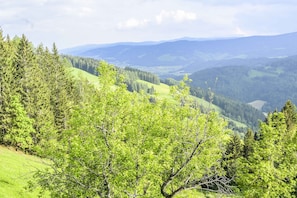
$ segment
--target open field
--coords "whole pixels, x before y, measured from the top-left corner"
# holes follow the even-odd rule
[[[26,188],[28,184],[26,183],[33,178],[33,173],[38,169],[44,169],[45,165],[42,159],[37,157],[25,154],[23,152],[17,151],[13,148],[8,148],[0,145],[0,198],[27,198],[38,197],[39,191],[37,190],[31,192]],[[46,194],[41,197],[50,197]]]

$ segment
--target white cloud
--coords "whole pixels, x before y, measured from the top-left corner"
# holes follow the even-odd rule
[[[51,46],[52,42],[56,42],[59,48],[63,48],[88,43],[108,43],[128,41],[159,40],[164,40],[188,36],[189,37],[220,37],[272,34],[276,34],[297,31],[297,24],[294,20],[297,12],[297,0],[235,0],[209,0],[205,1],[191,0],[127,0],[123,1],[113,0],[11,0],[0,0],[0,26],[3,30],[5,34],[10,34],[11,37],[25,33],[31,41],[37,44],[41,42],[47,46]]]
[[[190,21],[198,19],[196,13],[191,12],[187,12],[183,10],[179,10],[173,11],[162,10],[156,17],[156,22],[159,24],[163,23],[163,22],[168,20],[168,21],[172,20],[176,22],[181,22],[190,20]]]
[[[246,31],[245,31],[241,28],[237,26],[235,29],[235,35],[244,36],[250,36],[251,34]]]
[[[197,17],[195,13],[191,12],[187,12],[183,10],[179,10],[173,11],[162,10],[159,14],[155,16],[155,19],[150,17],[149,18],[151,19],[141,19],[131,18],[125,21],[120,22],[117,24],[117,28],[121,30],[126,29],[134,29],[146,27],[146,26],[154,24],[154,23],[161,24],[165,22],[175,22],[180,23],[186,21],[192,21],[197,19]]]
[[[131,18],[126,21],[118,23],[118,29],[127,29],[138,28],[145,27],[149,22],[149,20],[145,19],[140,20],[133,18]]]

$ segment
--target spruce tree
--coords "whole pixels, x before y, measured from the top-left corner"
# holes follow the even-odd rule
[[[71,109],[73,105],[74,99],[73,95],[74,89],[74,85],[73,81],[68,72],[66,67],[62,63],[55,44],[53,44],[52,53],[50,56],[51,61],[49,66],[49,70],[51,73],[50,81],[51,87],[51,104],[53,109],[55,120],[55,124],[58,131],[60,133],[67,128],[67,123],[69,119]]]
[[[282,113],[283,111],[286,120],[287,130],[288,133],[290,133],[291,139],[295,134],[296,130],[297,116],[296,108],[294,104],[289,100],[285,103],[285,104],[281,111]]]
[[[242,150],[243,148],[241,140],[238,134],[233,134],[227,145],[226,151],[223,158],[223,164],[225,171],[226,169],[226,174],[229,179],[233,179],[235,177],[237,168],[237,160],[242,154]]]
[[[250,156],[253,151],[254,142],[255,142],[254,132],[250,129],[248,129],[244,137],[244,140],[243,155],[246,159],[247,158]]]
[[[297,169],[296,150],[296,144],[288,139],[286,119],[283,112],[275,112],[269,114],[265,122],[260,123],[260,138],[253,143],[253,152],[249,153],[247,158],[242,159],[241,167],[239,169],[239,175],[236,181],[245,196],[256,197],[291,197],[294,190],[295,182],[294,180],[295,176],[295,170]]]
[[[7,132],[8,130],[8,126],[10,125],[8,117],[10,116],[9,113],[9,104],[11,100],[12,95],[14,95],[15,91],[13,88],[14,86],[13,68],[12,61],[14,54],[14,50],[13,52],[14,47],[9,39],[4,40],[6,39],[2,36],[2,32],[0,29],[0,143],[3,142],[3,138]]]
[[[5,123],[9,123],[9,127],[7,132],[4,137],[4,141],[5,143],[19,148],[25,151],[31,151],[33,147],[33,141],[31,135],[34,131],[33,124],[34,120],[28,117],[24,107],[23,106],[20,101],[20,97],[18,95],[14,95],[11,99],[9,107],[7,107],[7,111],[9,112],[10,117],[8,117],[9,121]]]

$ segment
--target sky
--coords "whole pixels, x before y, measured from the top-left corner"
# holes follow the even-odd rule
[[[297,0],[0,0],[0,26],[4,34],[8,34],[10,37],[19,36],[25,34],[28,39],[36,45],[41,43],[50,47],[55,42],[59,50],[76,46],[88,44],[102,44],[120,42],[158,41],[175,39],[187,37],[196,38],[215,38],[236,37],[256,35],[275,35],[297,31],[296,13],[297,13]]]

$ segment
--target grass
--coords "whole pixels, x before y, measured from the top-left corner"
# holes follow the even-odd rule
[[[98,76],[96,76],[80,69],[74,68],[75,67],[71,68],[71,73],[74,77],[76,79],[86,80],[90,83],[94,85],[95,87],[99,87],[99,83]]]
[[[254,79],[252,78],[261,77],[265,77],[263,76],[272,77],[276,77],[281,73],[283,72],[279,69],[273,72],[273,73],[270,71],[264,72],[266,71],[260,71],[253,69],[251,70],[250,70],[248,74],[249,78]]]
[[[162,99],[166,99],[173,100],[172,96],[170,94],[170,88],[168,85],[161,83],[160,84],[160,85],[153,84],[149,82],[140,80],[137,81],[148,85],[148,87],[152,87],[153,86],[156,92],[157,97],[158,97]],[[191,96],[192,98],[193,99],[197,101],[198,105],[201,105],[203,108],[208,109],[214,110],[218,112],[221,112],[221,110],[218,106],[211,104],[208,102],[202,99],[197,97]]]
[[[156,92],[156,96],[161,99],[164,99],[173,100],[172,96],[170,94],[170,88],[167,84],[160,83],[160,85],[153,84],[149,82],[141,80],[137,81],[148,85],[148,87],[152,87],[153,86]],[[72,68],[71,72],[77,80],[78,79],[84,79],[88,81],[90,83],[95,85],[95,87],[99,87],[99,84],[98,77],[82,70],[76,68]],[[222,112],[221,108],[206,101],[202,99],[192,96],[191,96],[193,99],[197,101],[198,105],[202,105],[201,106],[206,109],[213,110],[220,113]],[[245,129],[246,125],[237,121],[224,117],[227,121],[232,121],[239,127],[244,127]]]
[[[34,170],[35,171],[38,169],[44,169],[45,167],[42,159],[37,157],[25,154],[12,148],[8,148],[0,145],[0,198],[19,198],[38,197],[39,191],[38,189],[32,192],[27,189],[28,181],[33,179]],[[50,197],[46,194],[41,197]]]
[[[249,104],[255,108],[261,111],[263,106],[265,105],[266,101],[260,100],[256,100],[254,101],[253,101],[249,103],[247,104]]]

